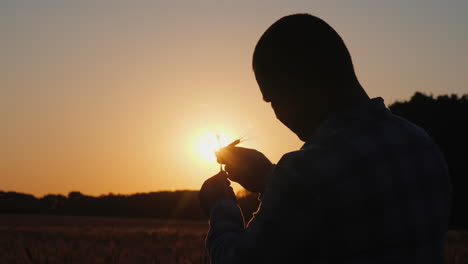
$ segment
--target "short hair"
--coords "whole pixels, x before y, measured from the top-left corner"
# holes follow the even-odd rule
[[[261,37],[255,48],[253,56],[253,69],[256,76],[261,76],[265,79],[270,79],[279,74],[286,73],[292,74],[295,78],[299,78],[329,82],[349,81],[356,78],[350,54],[342,39],[336,31],[322,19],[309,14],[294,14],[283,17],[269,27]]]

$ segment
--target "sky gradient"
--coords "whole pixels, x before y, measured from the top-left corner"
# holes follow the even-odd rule
[[[468,9],[468,2],[460,0],[438,1],[325,1],[133,1],[105,0],[97,1],[8,0],[0,2],[0,190],[25,192],[40,195],[78,190],[86,194],[129,193],[181,189],[198,189],[204,180],[219,170],[218,165],[201,154],[198,146],[220,132],[230,141],[244,135],[249,139],[239,146],[257,148],[275,162],[285,153],[300,148],[302,142],[276,119],[270,106],[263,101],[252,71],[251,58],[255,44],[266,28],[282,16],[298,12],[316,14],[334,27],[343,38],[351,53],[359,80],[371,97],[382,96],[387,105],[397,100],[406,100],[416,91],[435,94],[468,94],[468,19],[465,13]]]

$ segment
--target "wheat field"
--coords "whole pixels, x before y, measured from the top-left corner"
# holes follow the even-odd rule
[[[208,226],[206,221],[172,221],[145,219],[131,219],[61,216],[19,215],[0,215],[0,264],[23,263],[166,263],[206,263],[207,257],[204,247],[204,238]]]
[[[28,263],[58,263],[62,264],[73,263],[122,263],[201,264],[207,263],[207,256],[204,246],[204,239],[208,225],[206,221],[174,221],[147,219],[130,219],[68,216],[18,215],[0,215],[0,264]],[[450,231],[446,253],[446,264],[460,264],[468,263],[468,231]]]

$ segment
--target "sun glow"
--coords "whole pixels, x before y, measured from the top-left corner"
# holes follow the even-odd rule
[[[202,135],[198,141],[197,148],[196,146],[197,153],[202,159],[212,161],[216,161],[215,151],[229,144],[229,140],[228,139],[224,134],[220,133],[207,133],[203,135]]]

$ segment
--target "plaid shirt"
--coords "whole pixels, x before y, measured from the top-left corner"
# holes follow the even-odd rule
[[[217,203],[210,213],[210,228],[206,241],[212,263],[410,263],[442,263],[448,225],[450,186],[446,163],[438,148],[425,131],[406,120],[392,114],[385,106],[382,98],[376,98],[349,111],[331,116],[324,121],[300,150],[285,154],[267,178],[261,204],[253,219],[245,227],[241,209],[232,201],[224,200]]]

